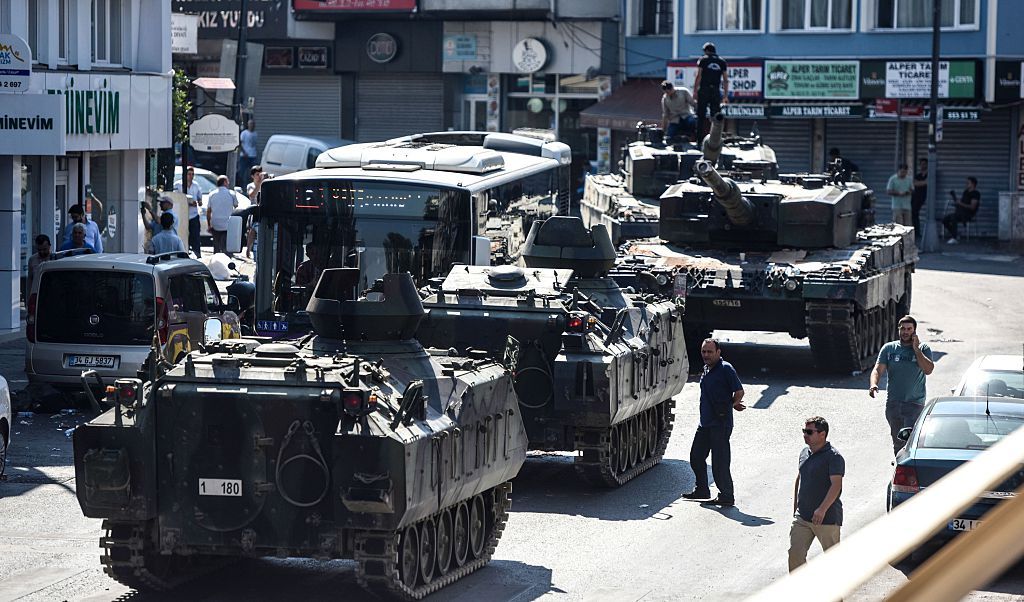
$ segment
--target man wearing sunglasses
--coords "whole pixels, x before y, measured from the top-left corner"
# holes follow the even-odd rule
[[[712,472],[720,494],[708,503],[725,507],[734,506],[734,491],[730,468],[731,458],[730,438],[733,428],[733,411],[743,411],[746,406],[740,402],[745,394],[736,371],[731,364],[721,358],[721,349],[717,339],[709,338],[702,343],[701,352],[705,365],[700,381],[699,425],[694,437],[690,453],[690,463],[695,475],[695,489],[681,497],[691,500],[706,500],[711,497],[707,471],[707,459],[710,453],[712,460]]]
[[[799,458],[799,468],[794,491],[794,519],[790,531],[789,570],[792,571],[806,562],[807,552],[816,537],[825,551],[840,541],[840,531],[843,515],[841,499],[842,481],[845,471],[845,459],[827,440],[829,425],[824,418],[817,416],[807,419],[802,433],[804,442],[807,446],[802,451]]]

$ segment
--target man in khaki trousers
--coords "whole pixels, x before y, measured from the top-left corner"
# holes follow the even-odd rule
[[[816,416],[806,419],[802,433],[807,447],[802,450],[799,460],[799,469],[794,490],[794,518],[790,533],[789,570],[792,571],[806,562],[807,552],[816,537],[824,550],[840,542],[840,529],[843,517],[841,500],[842,480],[845,473],[845,459],[827,440],[829,425],[823,417]]]

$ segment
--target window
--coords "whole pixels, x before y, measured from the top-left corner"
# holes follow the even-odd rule
[[[199,312],[206,313],[209,296],[205,279],[202,273],[192,273],[173,276],[168,279],[168,285],[171,301],[171,308],[177,312]]]
[[[155,303],[152,275],[126,272],[57,270],[43,275],[38,297],[37,334],[39,342],[56,343],[72,343],[78,345],[147,345],[152,341]]]
[[[847,30],[851,29],[852,19],[852,0],[782,0],[781,30]]]
[[[69,52],[71,45],[70,41],[71,23],[71,0],[58,0],[58,63],[67,63],[69,60]]]
[[[0,33],[11,33],[11,2],[8,0],[0,0]]]
[[[92,0],[92,62],[100,63],[121,64],[121,34],[122,0]]]
[[[674,0],[639,0],[638,18],[639,22],[638,35],[672,35],[674,18],[673,13]]]
[[[697,0],[697,31],[738,31],[761,30],[762,0]]]
[[[933,0],[877,0],[876,27],[880,29],[919,29],[932,27]],[[946,28],[977,28],[977,0],[941,0],[941,27]]]
[[[40,53],[39,40],[40,4],[39,0],[28,0],[27,6],[28,14],[28,37],[27,41],[32,52],[33,62],[38,62]]]

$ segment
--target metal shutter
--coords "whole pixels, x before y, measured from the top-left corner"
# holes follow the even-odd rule
[[[772,120],[756,121],[757,127],[763,143],[771,147],[775,151],[780,173],[794,173],[811,171],[812,141],[812,120]],[[737,123],[737,132],[744,135],[748,134],[755,122],[744,120]]]
[[[334,138],[341,138],[341,77],[329,75],[275,76],[262,75],[254,109],[254,116],[259,136],[258,144],[261,155],[267,140],[274,134],[287,134]]]
[[[888,180],[896,171],[896,161],[897,121],[873,121],[859,120],[834,120],[826,121],[825,155],[827,160],[828,148],[839,147],[843,157],[852,160],[859,168],[864,183],[873,190],[876,196],[876,222],[883,224],[892,220],[891,201],[886,192]]]
[[[356,105],[357,120],[356,127],[356,139],[361,142],[384,140],[413,133],[439,131],[443,129],[443,110],[444,88],[441,76],[432,74],[359,74],[356,83],[357,94]]]

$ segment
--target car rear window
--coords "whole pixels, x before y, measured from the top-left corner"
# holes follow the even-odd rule
[[[964,394],[970,396],[1010,397],[1024,399],[1024,372],[992,371],[982,370],[970,376],[964,388]]]
[[[1024,424],[1024,417],[979,414],[968,416],[946,415],[930,415],[924,420],[918,446],[924,448],[963,449],[983,449],[992,445]]]
[[[154,321],[154,293],[152,276],[147,274],[101,271],[61,271],[44,272],[40,285],[37,304],[37,338],[39,342],[108,345],[148,345],[152,341]]]

